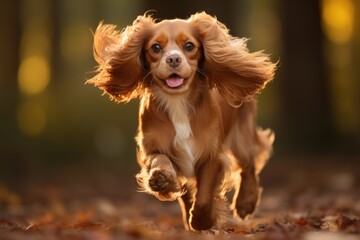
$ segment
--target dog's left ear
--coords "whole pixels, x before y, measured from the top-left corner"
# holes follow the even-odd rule
[[[191,16],[188,21],[192,23],[198,38],[203,45],[204,55],[204,59],[203,70],[208,79],[210,86],[216,87],[230,105],[237,106],[249,99],[264,88],[267,83],[273,79],[276,65],[271,62],[268,55],[261,52],[250,53],[246,46],[246,39],[233,37],[229,33],[225,25],[220,22],[215,18],[203,12]]]
[[[137,18],[132,25],[127,27],[120,32],[116,30],[116,26],[107,24],[100,23],[94,35],[94,57],[99,65],[97,70],[98,74],[91,79],[86,82],[90,83],[103,90],[114,99],[120,102],[127,102],[134,98],[139,97],[142,93],[144,89],[141,83],[145,75],[144,68],[141,57],[144,43],[154,22],[151,17],[144,15]]]

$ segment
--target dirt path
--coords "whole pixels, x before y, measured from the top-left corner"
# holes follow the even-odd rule
[[[219,230],[214,230],[198,233],[187,232],[183,230],[180,210],[176,202],[161,202],[152,197],[145,194],[136,192],[137,187],[133,178],[127,176],[119,177],[106,175],[89,178],[77,175],[67,176],[65,181],[36,181],[19,184],[23,187],[10,187],[11,184],[0,183],[0,240],[43,239],[105,240],[116,239],[272,239],[334,240],[332,239],[351,240],[360,239],[360,188],[358,171],[350,168],[329,167],[325,169],[320,166],[311,171],[306,167],[293,167],[290,175],[287,166],[278,166],[266,170],[262,179],[264,190],[261,204],[255,215],[238,225]]]

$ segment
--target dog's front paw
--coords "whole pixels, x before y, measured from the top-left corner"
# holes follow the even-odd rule
[[[181,195],[181,186],[177,179],[176,173],[175,172],[173,173],[165,170],[159,169],[154,169],[150,171],[150,175],[148,183],[149,186],[152,191],[155,192],[154,195],[161,200],[174,200]]]
[[[151,173],[149,180],[149,185],[152,190],[156,192],[162,192],[166,191],[174,184],[174,180],[172,176],[168,173],[164,171],[163,172],[160,170],[153,170]]]

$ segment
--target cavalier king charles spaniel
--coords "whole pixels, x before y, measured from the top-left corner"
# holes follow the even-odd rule
[[[182,210],[184,225],[187,230],[206,230],[217,226],[232,213],[241,218],[253,213],[259,201],[261,191],[258,175],[271,154],[274,135],[271,130],[263,130],[256,126],[256,103],[253,96],[260,92],[273,78],[276,66],[263,51],[250,53],[246,46],[246,39],[231,36],[226,26],[208,14],[201,12],[193,15],[186,20],[176,19],[157,22],[149,15],[140,16],[129,26],[120,31],[116,31],[116,26],[100,23],[94,35],[94,57],[98,64],[97,75],[87,81],[99,88],[119,102],[127,102],[135,98],[140,98],[139,125],[136,138],[137,146],[137,160],[142,169],[136,176],[142,190],[162,200],[178,200]],[[233,199],[231,204],[226,201],[229,190]]]

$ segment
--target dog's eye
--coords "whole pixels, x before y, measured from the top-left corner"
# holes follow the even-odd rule
[[[192,42],[187,42],[186,44],[185,42],[184,49],[184,50],[190,52],[194,50],[195,46]]]
[[[161,46],[158,44],[153,44],[151,47],[151,51],[156,54],[160,53],[161,51]]]

